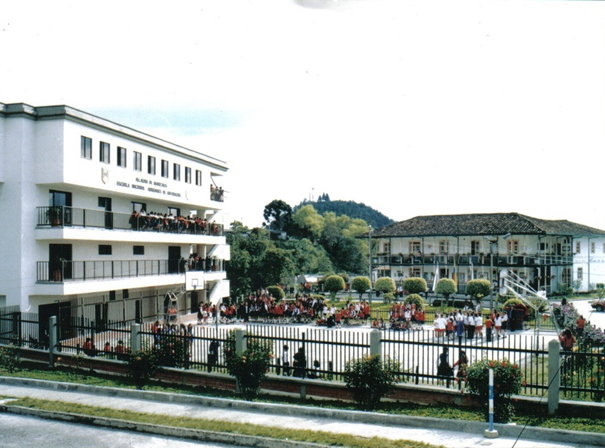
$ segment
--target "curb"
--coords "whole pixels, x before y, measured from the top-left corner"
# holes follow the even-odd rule
[[[67,413],[26,408],[18,406],[0,405],[0,412],[46,419],[91,426],[109,428],[190,440],[231,445],[250,446],[261,448],[278,448],[282,447],[295,448],[330,448],[329,446],[314,443],[293,441],[282,439],[275,439],[264,437],[186,428],[142,423],[124,420]]]
[[[151,401],[234,409],[244,411],[276,414],[281,415],[322,418],[362,423],[430,429],[445,431],[463,432],[471,434],[483,434],[488,424],[481,422],[386,414],[362,411],[331,409],[310,406],[252,402],[221,398],[217,398],[161,392],[95,386],[30,379],[26,379],[0,376],[0,384],[87,393],[100,396],[109,396],[138,399]],[[516,438],[522,435],[524,439],[557,442],[564,441],[583,445],[605,446],[605,434],[532,427],[524,427],[511,424],[495,424],[494,427],[501,437]]]

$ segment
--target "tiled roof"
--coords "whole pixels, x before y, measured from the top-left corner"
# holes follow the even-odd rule
[[[580,236],[581,235],[605,235],[605,231],[564,220],[543,220],[516,213],[491,213],[487,214],[473,214],[451,215],[420,216],[396,223],[373,231],[372,236],[377,237],[438,236],[487,235],[528,234],[542,235],[547,234]]]

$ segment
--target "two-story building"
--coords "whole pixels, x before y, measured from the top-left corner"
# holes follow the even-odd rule
[[[388,276],[399,282],[408,277],[423,277],[431,289],[436,278],[451,278],[457,281],[459,292],[464,292],[468,280],[483,278],[497,285],[500,270],[505,269],[512,271],[537,290],[544,290],[548,293],[556,291],[564,284],[573,285],[581,291],[586,291],[605,281],[605,231],[564,220],[543,220],[516,213],[491,213],[455,215],[420,216],[373,231],[373,278]]]
[[[41,317],[59,313],[62,319],[84,316],[94,321],[146,319],[161,314],[173,302],[182,311],[196,311],[200,302],[218,302],[229,295],[229,285],[223,264],[230,258],[221,213],[225,204],[221,177],[229,170],[225,162],[67,106],[32,107],[26,104],[0,104],[0,205],[2,212],[0,223],[0,306],[18,306],[21,311],[39,312]]]

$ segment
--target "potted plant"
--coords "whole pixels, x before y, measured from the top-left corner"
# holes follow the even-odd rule
[[[50,221],[51,226],[60,226],[61,224],[62,212],[62,207],[60,206],[52,206],[48,208],[47,213],[47,217],[49,223]]]

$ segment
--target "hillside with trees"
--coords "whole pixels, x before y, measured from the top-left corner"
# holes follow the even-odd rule
[[[233,222],[227,236],[227,241],[231,248],[231,259],[227,266],[227,272],[233,296],[240,297],[258,289],[278,284],[288,284],[290,279],[297,275],[304,274],[330,275],[335,274],[367,275],[368,265],[368,240],[358,237],[368,232],[368,224],[362,219],[337,214],[331,211],[320,213],[309,203],[298,207],[295,211],[283,200],[275,200],[265,206],[263,216],[265,220],[262,227],[249,229],[240,222]]]
[[[329,212],[333,213],[337,216],[347,216],[352,219],[361,219],[376,229],[392,224],[394,221],[378,211],[362,203],[358,203],[353,201],[336,200],[332,201],[326,192],[319,196],[317,201],[309,201],[305,200],[293,208],[294,213],[303,206],[310,205],[321,215]]]

